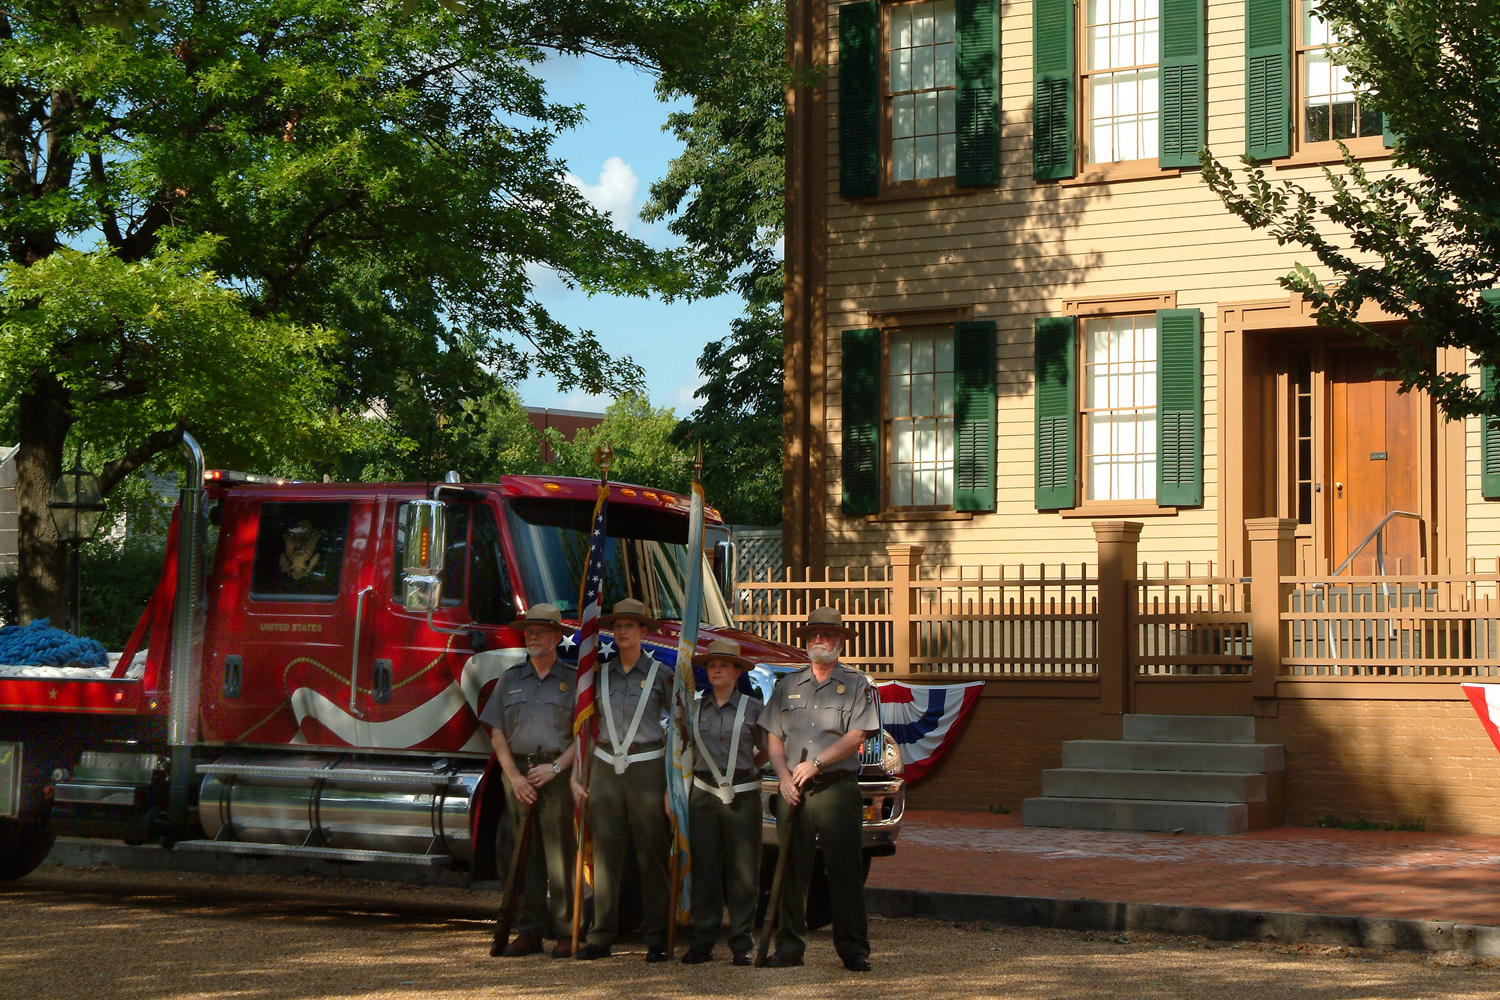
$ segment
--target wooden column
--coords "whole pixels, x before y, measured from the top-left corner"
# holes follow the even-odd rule
[[[1093,521],[1098,553],[1098,628],[1095,640],[1100,686],[1100,713],[1105,714],[1123,714],[1129,711],[1130,675],[1130,636],[1128,631],[1129,603],[1133,596],[1129,583],[1136,580],[1138,542],[1143,523],[1129,521]]]
[[[1291,587],[1282,583],[1282,578],[1292,575],[1295,565],[1295,533],[1298,522],[1292,519],[1269,517],[1248,519],[1244,523],[1249,545],[1250,605],[1252,644],[1252,697],[1256,699],[1274,699],[1282,659],[1288,647],[1289,630],[1280,613],[1286,606]]]
[[[918,646],[916,632],[917,624],[912,617],[918,610],[921,559],[924,549],[920,544],[891,544],[886,546],[891,566],[891,600],[890,613],[892,624],[892,670],[896,676],[907,676],[912,673],[911,658],[912,650]]]

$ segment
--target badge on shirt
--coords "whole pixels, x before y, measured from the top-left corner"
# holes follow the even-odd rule
[[[559,684],[560,691],[566,693],[568,689],[566,681],[561,681]]]
[[[800,699],[803,694],[797,693],[787,695],[788,699]]]
[[[839,684],[836,689],[836,693],[841,696],[845,694],[846,688],[844,684]]]
[[[646,682],[643,678],[640,683],[640,688],[645,691],[646,688]]]

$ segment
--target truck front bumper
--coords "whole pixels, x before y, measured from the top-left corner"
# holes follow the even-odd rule
[[[905,779],[882,774],[878,776],[862,775],[860,781],[864,810],[862,829],[862,844],[864,852],[871,856],[886,856],[894,853],[904,814]],[[776,829],[775,806],[779,794],[777,783],[773,778],[762,782],[763,845],[774,847],[779,843]]]

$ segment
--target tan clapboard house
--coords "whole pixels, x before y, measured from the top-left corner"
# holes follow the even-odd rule
[[[1470,575],[1500,554],[1499,477],[1483,477],[1480,423],[1444,421],[1426,396],[1400,393],[1381,352],[1317,325],[1306,304],[1277,285],[1297,262],[1316,263],[1234,218],[1200,180],[1199,148],[1228,163],[1250,155],[1271,175],[1326,190],[1321,166],[1341,163],[1341,143],[1375,175],[1390,169],[1390,137],[1348,83],[1310,0],[788,0],[790,62],[800,73],[789,93],[784,553],[794,568],[886,564],[890,545],[921,545],[921,562],[955,568],[1000,564],[1097,565],[1100,522],[1140,524],[1132,561],[1199,565],[1196,575],[1243,580],[1277,567],[1252,565],[1249,523],[1260,525],[1287,574],[1330,577],[1389,512],[1400,511],[1379,540],[1387,574]],[[1348,709],[1378,685],[1335,688],[1343,654],[1332,647],[1317,698],[1285,676],[1263,678],[1257,695],[1219,698],[1183,686],[1149,704],[1125,698],[1125,711],[1252,712],[1273,727],[1295,693],[1300,711]],[[1436,711],[1495,779],[1500,768],[1454,682],[1385,684],[1375,715],[1387,719]],[[1486,804],[1451,825],[1500,829],[1500,811]],[[1342,568],[1344,576],[1375,573],[1373,543]],[[1446,371],[1467,370],[1463,351],[1441,350],[1432,362]],[[1018,795],[1036,787],[1035,773],[1014,779]]]

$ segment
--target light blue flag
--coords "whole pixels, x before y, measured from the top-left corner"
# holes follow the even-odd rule
[[[701,485],[695,477],[692,487],[689,520],[687,583],[683,603],[683,613],[675,664],[670,742],[671,753],[666,757],[668,795],[671,803],[675,845],[678,852],[678,908],[670,917],[683,923],[689,915],[691,856],[688,838],[688,801],[693,769],[692,742],[688,729],[691,706],[696,690],[692,660],[696,648],[701,616],[703,579],[702,568],[702,549],[704,514],[704,497]]]

